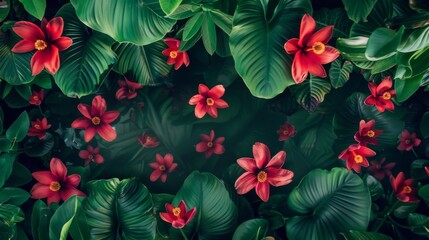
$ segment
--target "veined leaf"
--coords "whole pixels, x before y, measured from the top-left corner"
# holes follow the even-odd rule
[[[65,240],[67,239],[69,229],[72,222],[78,210],[81,206],[81,202],[84,199],[75,195],[71,197],[60,206],[51,218],[50,223],[49,233],[50,239],[54,239]]]
[[[175,11],[179,6],[183,0],[160,0],[159,3],[161,8],[164,12],[164,13],[168,15]]]
[[[344,0],[342,1],[344,5],[348,15],[350,19],[357,23],[361,21],[366,22],[367,20],[367,16],[369,15],[377,1],[378,0],[363,0],[359,1],[351,0]]]
[[[213,55],[216,49],[217,43],[216,27],[209,12],[205,12],[202,20],[201,33],[202,38],[204,46],[207,51],[210,55]]]
[[[392,238],[383,234],[375,232],[368,232],[351,230],[344,233],[341,233],[345,240],[391,240]]]
[[[415,30],[410,34],[409,35],[404,37],[404,39],[398,47],[397,50],[404,53],[408,52],[412,52],[423,48],[429,45],[429,27],[425,27],[427,28],[420,28]]]
[[[314,111],[321,102],[323,102],[325,95],[331,90],[331,86],[328,80],[318,77],[311,75],[309,79],[299,84],[295,85],[291,87],[291,91],[297,100],[297,102],[307,110],[310,111]]]
[[[332,61],[331,67],[329,71],[329,77],[331,81],[331,85],[336,89],[342,87],[349,80],[350,74],[351,73],[353,69],[353,65],[350,61],[346,60],[347,61],[343,61],[340,59],[336,59],[333,63]]]
[[[269,223],[267,220],[260,218],[254,218],[256,219],[251,219],[244,222],[239,225],[235,231],[232,240],[240,240],[244,239],[251,240],[258,240],[263,238],[268,231],[269,229]]]
[[[349,36],[350,29],[353,23],[347,16],[347,14],[343,8],[327,9],[329,8],[322,8],[313,14],[313,16],[316,21],[317,25],[321,27],[325,27],[330,25],[334,25],[333,33],[332,38],[336,38],[340,37],[344,38],[348,38]]]
[[[376,61],[385,59],[396,54],[396,50],[401,40],[404,31],[404,27],[402,27],[396,32],[393,30],[386,28],[377,28],[370,36],[368,40],[367,47],[365,53],[366,58],[371,61]]]
[[[30,124],[29,118],[27,113],[28,112],[24,111],[19,116],[10,126],[7,130],[6,133],[6,138],[11,141],[14,142],[21,142],[25,137],[28,131]]]
[[[203,12],[199,12],[190,18],[186,23],[184,27],[183,33],[183,37],[182,39],[183,41],[187,41],[191,39],[200,29],[203,22],[204,14]]]

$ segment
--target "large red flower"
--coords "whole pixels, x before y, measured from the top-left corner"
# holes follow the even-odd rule
[[[68,48],[72,45],[72,39],[68,37],[61,37],[63,31],[64,23],[62,17],[57,17],[47,22],[46,18],[42,20],[40,29],[37,25],[27,21],[19,21],[14,24],[13,31],[19,36],[24,38],[12,48],[12,52],[21,53],[29,52],[35,50],[37,51],[34,54],[31,59],[32,76],[39,74],[44,68],[52,74],[56,73],[60,66],[59,50],[60,52]]]
[[[295,56],[292,65],[292,75],[295,82],[300,83],[304,81],[307,77],[309,72],[313,75],[321,77],[326,77],[327,75],[325,70],[322,65],[334,61],[339,55],[338,50],[330,46],[325,45],[328,43],[332,36],[334,26],[332,25],[323,28],[314,33],[316,26],[315,20],[309,15],[305,14],[301,20],[300,33],[300,37],[290,39],[283,45],[288,54],[295,54]]]
[[[86,150],[81,150],[79,153],[79,157],[85,160],[84,165],[85,166],[87,166],[90,162],[94,162],[97,164],[101,164],[104,162],[104,158],[99,152],[99,147],[95,147],[95,148],[90,145],[88,145]]]
[[[214,152],[214,154],[222,154],[226,151],[225,150],[224,146],[222,145],[225,139],[224,137],[220,137],[215,139],[215,132],[211,129],[210,135],[204,134],[200,134],[200,137],[202,141],[197,144],[196,147],[196,151],[199,152],[205,152],[205,156],[206,158],[210,158]]]
[[[160,214],[160,218],[165,221],[169,223],[171,223],[174,228],[178,229],[182,228],[192,220],[196,212],[196,208],[193,208],[188,211],[186,211],[186,205],[184,201],[183,200],[179,203],[178,207],[174,207],[174,206],[168,203],[165,204],[165,209],[166,207],[167,212],[161,212]]]
[[[393,189],[396,194],[397,199],[403,202],[418,202],[420,201],[415,195],[417,192],[415,188],[413,186],[414,180],[412,179],[405,179],[405,176],[403,172],[401,172],[397,175],[396,179],[395,177],[391,175],[390,178],[390,182]]]
[[[186,51],[182,52],[179,51],[180,41],[176,39],[172,38],[167,38],[163,41],[168,45],[169,48],[162,51],[162,54],[169,57],[168,58],[167,63],[170,65],[174,65],[175,70],[178,70],[184,63],[186,67],[187,66],[188,66],[190,62],[188,55]]]
[[[202,118],[207,113],[214,118],[217,118],[218,114],[217,108],[225,108],[229,107],[228,103],[221,99],[225,92],[225,88],[221,85],[217,85],[210,89],[204,84],[199,84],[198,90],[199,94],[194,95],[189,101],[189,105],[196,105],[195,110],[195,116],[198,118]]]
[[[371,120],[367,122],[364,121],[366,120],[361,120],[359,124],[359,129],[354,136],[354,138],[360,145],[365,146],[368,144],[378,145],[378,140],[375,138],[383,132],[382,130],[375,130],[374,128],[375,124],[375,120]]]
[[[36,136],[40,139],[41,139],[45,138],[46,134],[46,130],[50,128],[51,126],[48,122],[46,118],[41,119],[43,120],[37,119],[36,120],[31,122],[31,125],[27,134],[27,136]]]
[[[130,81],[127,79],[124,80],[118,80],[118,83],[120,87],[117,91],[116,94],[116,98],[119,100],[126,99],[124,98],[131,99],[136,98],[137,94],[136,90],[143,88],[143,85]]]
[[[365,104],[370,105],[375,105],[377,109],[380,112],[384,112],[387,108],[387,110],[392,111],[394,110],[394,105],[392,101],[392,97],[396,96],[396,92],[392,87],[393,83],[392,78],[389,76],[384,78],[380,84],[378,85],[373,82],[368,82],[368,87],[371,93],[371,95],[366,98],[364,102]]]
[[[84,117],[81,117],[73,121],[71,125],[74,128],[81,129],[85,129],[84,136],[85,142],[90,142],[97,132],[101,137],[107,141],[112,141],[117,138],[116,132],[109,124],[117,119],[120,113],[120,112],[115,110],[106,112],[106,103],[105,99],[100,96],[96,96],[93,100],[91,106],[84,104],[79,104],[78,109]]]
[[[412,133],[412,134],[407,130],[403,130],[399,139],[399,144],[397,147],[397,149],[401,151],[405,150],[406,151],[410,151],[415,147],[419,146],[421,142],[422,141],[418,138],[417,137],[416,133]]]
[[[156,162],[153,162],[148,165],[155,170],[151,173],[150,177],[150,181],[154,182],[161,178],[161,180],[164,184],[166,182],[168,174],[175,170],[178,165],[177,163],[173,163],[174,158],[173,157],[170,153],[167,153],[163,158],[160,154],[156,154]]]
[[[60,159],[56,158],[52,158],[50,162],[50,171],[40,171],[32,173],[32,175],[38,182],[32,188],[30,192],[33,199],[40,199],[47,198],[48,205],[52,202],[60,202],[60,200],[66,201],[69,198],[74,195],[82,196],[86,196],[84,193],[76,189],[80,182],[80,176],[77,174],[72,174],[67,177],[67,169]]]
[[[246,170],[246,173],[242,174],[235,182],[235,187],[238,194],[244,194],[255,188],[257,194],[264,202],[268,201],[270,194],[270,185],[278,187],[288,184],[292,181],[294,174],[292,171],[282,168],[286,159],[286,151],[279,151],[272,159],[267,145],[257,142],[253,145],[253,154],[254,158],[250,158],[246,157],[238,159],[237,162],[242,168]]]
[[[356,172],[359,173],[361,170],[361,166],[365,167],[369,167],[369,163],[366,157],[371,157],[376,155],[376,152],[367,147],[356,144],[357,145],[351,145],[338,156],[339,159],[342,159],[346,161],[346,166],[348,170],[352,169]]]
[[[33,90],[31,95],[29,101],[30,104],[35,105],[37,106],[41,104],[44,98],[44,90],[42,89],[38,92]]]

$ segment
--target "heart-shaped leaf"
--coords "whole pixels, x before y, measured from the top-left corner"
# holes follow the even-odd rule
[[[353,68],[353,64],[349,61],[343,61],[339,59],[336,59],[332,64],[330,69],[329,72],[329,76],[331,81],[331,85],[335,88],[339,88],[343,86],[348,81],[350,77],[350,73],[352,72]]]
[[[297,85],[291,87],[291,91],[297,100],[297,102],[307,110],[310,111],[314,111],[321,102],[323,102],[325,95],[331,91],[331,85],[327,79],[325,79],[311,75],[309,79]]]

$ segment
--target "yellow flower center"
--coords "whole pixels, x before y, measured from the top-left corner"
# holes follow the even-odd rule
[[[208,143],[207,141],[207,145],[209,148],[213,147],[213,144],[210,140]]]
[[[412,192],[412,188],[409,186],[404,186],[402,190],[403,193],[411,193]]]
[[[102,120],[98,117],[93,117],[91,120],[94,125],[99,125],[101,121]]]
[[[408,145],[412,142],[411,141],[410,139],[407,139],[403,142],[406,142],[404,143]]]
[[[372,138],[373,137],[375,136],[375,132],[373,130],[369,130],[367,133],[367,136]]]
[[[39,129],[40,131],[41,127],[39,124],[34,124],[34,126],[32,126],[36,129]]]
[[[146,144],[148,142],[151,142],[152,141],[152,137],[148,136],[147,136],[145,140],[146,140]]]
[[[209,106],[210,106],[214,105],[215,101],[211,98],[207,98],[206,100],[206,104]]]
[[[284,135],[288,135],[289,133],[290,132],[286,129],[287,130],[283,130],[282,134]]]
[[[47,45],[45,41],[43,40],[36,40],[35,45],[35,49],[39,50],[43,50],[47,48]]]
[[[262,182],[261,183],[266,181],[267,179],[267,173],[264,171],[260,171],[257,176],[257,178],[258,182]]]
[[[40,100],[38,96],[32,96],[32,99],[35,101],[39,101]]]
[[[53,181],[52,183],[51,181],[49,188],[50,190],[55,192],[60,190],[61,188],[61,186],[59,182]]]
[[[159,168],[160,171],[165,171],[166,169],[164,165],[160,165]],[[179,210],[180,212],[180,209]]]
[[[179,217],[181,212],[180,208],[176,207],[177,208],[173,208],[172,212],[174,216]]]
[[[171,51],[169,55],[171,59],[172,58],[174,59],[177,58],[178,54],[178,52],[176,51]]]
[[[325,50],[325,44],[324,44],[321,42],[315,42],[311,48],[312,51],[316,54],[322,54]]]
[[[89,156],[88,154],[88,159],[92,160],[94,157],[91,153]]]
[[[382,96],[383,99],[386,100],[390,100],[392,96],[391,95],[389,92],[384,92]]]
[[[363,162],[363,157],[361,155],[356,155],[354,158],[354,160],[357,164],[358,162],[358,164]]]

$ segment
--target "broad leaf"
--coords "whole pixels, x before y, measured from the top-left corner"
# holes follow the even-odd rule
[[[343,233],[341,233],[341,236],[344,237],[345,240],[391,240],[392,238],[383,234],[375,232],[368,232],[362,231],[350,230],[350,231]]]
[[[404,31],[404,27],[402,27],[396,32],[393,30],[386,28],[377,28],[370,36],[368,41],[366,50],[365,55],[368,60],[373,61],[377,61],[385,59],[392,56],[396,54],[396,50],[401,40]]]
[[[332,61],[331,67],[329,71],[329,76],[331,83],[332,86],[337,89],[338,88],[342,87],[348,81],[350,77],[350,73],[352,72],[353,68],[353,64],[349,61],[347,60],[343,61],[339,59],[336,59],[333,63]]]
[[[415,213],[410,213],[407,218],[408,225],[411,227],[411,231],[412,231],[417,234],[420,235],[427,237],[429,237],[429,233],[427,230],[429,227],[429,217],[421,214]]]
[[[297,100],[297,102],[307,110],[310,111],[314,111],[321,102],[323,102],[325,95],[331,91],[331,85],[327,79],[325,79],[311,75],[310,74],[310,78],[303,82],[295,86],[291,87],[291,91]]]
[[[41,200],[39,200],[34,203],[32,212],[31,217],[31,223],[32,237],[36,240],[42,240],[49,239],[49,225],[51,218],[55,211],[58,207],[58,204],[52,204],[48,206]]]
[[[298,37],[298,30],[302,16],[306,13],[311,12],[311,5],[309,0],[284,0],[280,1],[271,16],[267,11],[269,5],[267,0],[258,1],[248,0],[239,1],[233,19],[233,26],[230,38],[230,43],[231,53],[234,59],[237,72],[243,79],[252,94],[257,97],[270,99],[283,92],[286,87],[295,83],[291,75],[291,69],[293,56],[286,53],[284,49],[284,45],[287,40],[294,37]]]
[[[4,20],[9,14],[11,4],[10,6],[10,0],[6,0],[4,3],[4,1],[0,3],[0,22]]]
[[[46,4],[46,0],[19,0],[23,5],[26,11],[41,21],[45,14]]]
[[[429,27],[425,27],[427,28],[420,28],[416,30],[415,30],[410,34],[409,35],[404,37],[404,39],[398,47],[397,50],[404,53],[411,52],[421,49],[429,45]]]
[[[264,237],[268,231],[269,229],[269,223],[267,220],[260,218],[261,219],[256,218],[254,219],[248,220],[240,224],[235,231],[232,240],[240,240],[244,239],[249,240],[258,240]]]
[[[420,87],[422,78],[424,74],[421,74],[410,78],[402,79],[395,79],[394,84],[394,88],[396,92],[396,100],[399,102],[403,102],[405,101],[415,93],[418,89]]]
[[[302,215],[290,218],[286,225],[288,238],[293,239],[336,239],[337,234],[351,229],[365,231],[368,225],[370,215],[371,199],[368,190],[359,176],[348,170],[343,168],[335,168],[330,171],[316,169],[309,173],[289,195],[288,204],[290,208]]]
[[[351,0],[344,0],[342,1],[344,5],[348,15],[350,19],[357,23],[362,21],[365,22],[367,21],[367,16],[369,15],[377,1],[378,0],[363,0],[359,1]]]
[[[415,52],[410,55],[411,54],[406,54],[402,55],[398,61],[402,64],[398,67],[396,72],[395,75],[395,79],[399,78],[402,79],[410,78],[415,77],[418,75],[423,74],[426,72],[429,67],[429,46],[426,47]]]
[[[13,166],[16,156],[15,154],[3,153],[1,154],[0,155],[0,187],[2,187],[7,179],[8,179],[12,172]]]
[[[30,124],[29,118],[27,113],[28,112],[24,111],[19,116],[10,126],[7,130],[6,133],[6,138],[11,141],[13,145],[16,142],[21,142],[25,137],[28,131]]]
[[[49,233],[50,239],[54,239],[65,240],[67,239],[69,229],[72,222],[78,210],[81,206],[81,201],[82,203],[83,198],[74,195],[62,204],[56,211],[52,217],[50,221]]]
[[[369,37],[377,28],[382,27],[386,27],[386,21],[391,18],[393,10],[393,5],[391,0],[377,0],[371,12],[368,16],[367,21],[365,22],[354,23],[351,28],[350,33],[350,37],[354,37],[361,36]],[[360,5],[361,3],[360,1],[348,0],[346,1],[354,2],[354,4]],[[364,0],[364,2],[366,1],[368,0]]]
[[[30,196],[30,194],[26,191],[20,188],[16,188],[7,187],[0,189],[0,202],[1,204],[6,203],[16,205],[20,205],[27,201]]]
[[[201,26],[203,22],[203,19],[205,15],[203,12],[200,12],[191,17],[186,23],[184,27],[182,40],[184,41],[188,41],[200,31]]]
[[[336,46],[339,51],[340,51],[343,58],[353,61],[353,62],[358,61],[369,61],[365,56],[366,46],[367,48],[368,38],[366,37],[354,37],[352,38],[346,39],[342,38],[338,38]]]
[[[232,16],[229,15],[221,11],[215,9],[210,12],[212,19],[217,26],[223,30],[226,34],[230,35],[232,28]]]
[[[427,184],[425,185],[420,188],[419,187],[418,193],[419,197],[420,197],[425,201],[427,206],[429,206],[429,184]]]
[[[159,2],[160,6],[164,13],[168,15],[175,11],[179,6],[183,0],[159,0]]]

